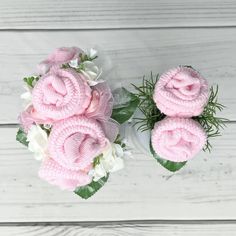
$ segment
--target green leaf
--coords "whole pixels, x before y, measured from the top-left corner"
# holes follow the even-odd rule
[[[30,77],[26,77],[23,79],[26,84],[30,87],[33,88],[35,84],[39,79],[39,77],[36,77],[32,76]]]
[[[165,168],[172,172],[175,172],[182,168],[187,162],[188,161],[182,162],[174,162],[160,158],[155,152],[152,146],[151,141],[150,144],[150,150],[154,158]]]
[[[92,61],[96,59],[97,57],[98,59],[98,56],[92,57],[88,56],[90,55],[80,53],[79,55],[80,59],[81,62],[90,61]]]
[[[102,178],[97,181],[93,181],[89,184],[88,185],[76,188],[76,190],[74,192],[82,198],[85,199],[87,199],[94,195],[107,181],[109,177],[109,175],[106,176]]]
[[[28,146],[29,141],[28,143],[27,138],[27,137],[26,133],[21,129],[23,128],[19,128],[17,133],[16,136],[16,140],[20,142],[22,144],[26,146]]]
[[[119,88],[114,91],[113,94],[115,100],[115,104],[113,108],[112,115],[111,117],[119,123],[121,124],[129,120],[132,116],[136,110],[138,106],[140,101],[138,97],[134,94],[122,87],[123,88]]]
[[[100,160],[103,156],[103,154],[100,154],[100,155],[94,158],[93,163],[93,167],[95,167],[95,166],[100,164]]]

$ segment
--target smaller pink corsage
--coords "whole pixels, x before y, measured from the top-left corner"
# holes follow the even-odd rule
[[[35,158],[41,162],[41,166],[39,170],[39,177],[53,185],[57,186],[64,190],[73,191],[82,198],[86,199],[90,197],[95,193],[107,182],[110,173],[120,170],[124,167],[124,157],[127,151],[127,147],[119,133],[119,129],[120,125],[128,120],[133,114],[138,104],[138,98],[123,88],[118,88],[113,93],[107,83],[102,76],[102,70],[96,63],[97,53],[93,48],[87,53],[76,47],[68,48],[64,47],[57,49],[38,65],[38,73],[33,76],[24,78],[25,86],[27,91],[21,97],[26,100],[27,104],[19,116],[20,127],[17,133],[16,139],[27,147],[33,154]],[[113,97],[122,96],[126,92],[126,100],[118,100]]]
[[[208,89],[208,85],[206,79],[197,71],[190,66],[179,66],[155,77],[151,74],[151,79],[143,79],[143,84],[139,87],[134,85],[137,92],[136,95],[140,100],[139,106],[142,116],[136,118],[135,125],[138,125],[138,130],[145,131],[150,131],[150,150],[155,159],[165,168],[173,172],[178,170],[184,166],[187,161],[195,157],[202,149],[210,151],[212,147],[209,140],[213,137],[220,135],[220,129],[224,127],[226,119],[217,117],[216,112],[220,111],[225,107],[217,102],[218,85],[215,90],[213,86]]]

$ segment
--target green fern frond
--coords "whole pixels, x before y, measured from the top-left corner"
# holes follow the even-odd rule
[[[153,95],[155,87],[155,85],[159,79],[159,75],[153,76],[152,71],[149,79],[145,79],[144,75],[143,78],[142,85],[138,87],[137,85],[132,84],[136,91],[136,95],[140,100],[139,106],[138,107],[141,112],[142,112],[143,116],[143,118],[133,118],[137,121],[133,124],[138,127],[137,129],[141,131],[151,130],[153,129],[156,122],[163,119],[165,116],[156,106],[156,105],[153,99]]]
[[[208,102],[203,111],[203,112],[200,116],[194,117],[194,120],[197,120],[202,126],[206,132],[207,134],[207,141],[205,146],[202,150],[210,152],[212,148],[212,146],[210,143],[209,139],[216,137],[221,136],[220,130],[221,131],[226,125],[225,121],[226,123],[229,119],[222,118],[217,116],[217,112],[222,111],[225,107],[225,106],[219,103],[218,100],[218,96],[219,88],[217,84],[216,87],[212,86],[211,85],[210,92]]]

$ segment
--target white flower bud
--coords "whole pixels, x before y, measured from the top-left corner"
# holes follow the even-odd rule
[[[28,132],[27,137],[27,141],[29,142],[28,147],[29,150],[34,153],[35,159],[38,160],[42,160],[46,155],[47,151],[48,137],[46,132],[38,125],[33,125]]]

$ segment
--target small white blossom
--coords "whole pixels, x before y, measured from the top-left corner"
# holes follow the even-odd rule
[[[27,141],[29,142],[28,147],[29,150],[34,153],[35,159],[37,160],[41,160],[46,156],[47,152],[48,137],[46,132],[38,125],[33,125],[28,132],[27,137]]]
[[[89,50],[88,56],[89,54],[89,57],[93,59],[94,58],[97,56],[98,52],[96,49],[92,48]]]
[[[89,60],[79,63],[78,58],[77,58],[75,59],[74,59],[69,62],[69,66],[72,68],[79,69],[85,76],[90,86],[94,86],[99,83],[104,82],[104,80],[98,80],[100,76],[102,73],[102,69],[97,66],[94,62]],[[92,48],[85,54],[91,59],[94,59],[97,55],[97,50],[96,50]]]
[[[74,59],[69,62],[69,66],[73,68],[78,68],[79,67],[78,58]]]
[[[94,169],[91,174],[93,175],[94,179],[94,181],[98,181],[101,178],[107,175],[107,173],[112,172],[118,171],[124,167],[124,162],[122,158],[124,154],[124,152],[122,148],[119,144],[111,143],[113,144],[109,144],[102,154],[103,154],[101,158],[100,159],[100,163],[95,166]]]
[[[107,173],[104,167],[102,166],[104,165],[98,164],[97,164],[94,169],[91,170],[89,174],[92,176],[93,176],[93,180],[96,181],[97,181],[103,177],[108,175],[107,174]]]

